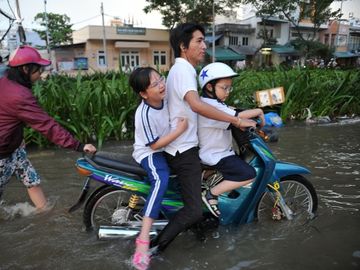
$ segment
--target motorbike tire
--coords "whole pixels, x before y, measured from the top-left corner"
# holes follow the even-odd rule
[[[316,192],[311,182],[304,177],[300,175],[292,175],[284,177],[280,181],[280,192],[286,203],[294,213],[294,219],[298,222],[303,222],[313,217],[317,209],[318,205],[318,200]],[[274,211],[279,213],[278,215],[280,220],[282,218],[282,214],[279,208],[274,207],[274,201],[273,196],[271,196],[270,192],[265,192],[262,196],[258,203],[256,211],[256,218],[258,222],[262,222],[277,219],[274,216]]]
[[[135,208],[131,210],[130,216],[128,213],[129,205],[129,201],[133,193],[122,189],[111,186],[102,186],[97,189],[94,192],[88,200],[84,208],[83,217],[83,221],[87,230],[98,229],[101,225],[108,226],[123,224],[127,224],[133,222],[141,224],[141,220],[136,218],[136,214],[140,213],[145,203],[145,199],[140,196]]]

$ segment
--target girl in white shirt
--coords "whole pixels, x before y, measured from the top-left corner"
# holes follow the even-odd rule
[[[152,185],[144,207],[144,213],[141,232],[136,240],[136,250],[133,259],[133,265],[136,269],[143,270],[147,269],[150,262],[149,245],[150,244],[149,233],[154,220],[158,217],[160,210],[162,200],[167,188],[169,175],[169,168],[163,153],[164,147],[183,133],[187,128],[187,120],[184,118],[179,118],[176,126],[170,133],[169,114],[167,104],[165,84],[165,78],[158,73],[155,69],[148,67],[144,68],[139,68],[132,72],[129,79],[129,83],[133,90],[141,96],[142,100],[135,113],[135,139],[133,157],[148,173],[148,179]]]

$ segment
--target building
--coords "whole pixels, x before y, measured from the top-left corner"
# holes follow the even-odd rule
[[[256,11],[253,9],[249,9],[249,5],[247,5],[248,17],[242,16],[243,19],[236,19],[236,13],[232,13],[228,18],[232,23],[224,23],[216,25],[215,29],[216,39],[216,45],[223,50],[225,48],[232,50],[241,55],[245,55],[246,63],[247,66],[276,65],[294,60],[299,58],[299,54],[293,47],[288,45],[290,38],[290,23],[282,18],[270,16],[261,18],[255,15]],[[219,21],[227,21],[223,16],[219,16]],[[212,40],[210,32],[207,35],[207,39]],[[210,50],[207,51],[211,54]]]
[[[349,33],[348,50],[354,53],[360,54],[360,19],[358,18],[353,18],[353,17],[349,19]]]
[[[312,7],[309,1],[304,0],[292,14],[292,21],[287,20],[281,13],[276,16],[268,16],[260,17],[256,15],[257,11],[254,6],[250,4],[242,5],[237,9],[233,10],[229,10],[225,16],[216,16],[216,22],[219,24],[226,24],[249,25],[250,29],[255,29],[251,34],[245,37],[231,31],[227,33],[220,33],[216,30],[216,36],[219,40],[216,41],[216,45],[227,46],[235,50],[239,53],[253,51],[252,59],[255,65],[276,65],[282,63],[289,64],[295,60],[300,60],[304,62],[299,52],[289,45],[293,41],[300,38],[307,40],[319,41],[327,45],[335,50],[334,58],[354,58],[358,57],[360,38],[360,20],[355,19],[360,11],[360,0],[338,1],[338,5],[332,4],[330,8],[334,10],[340,8],[345,15],[346,20],[336,21],[330,21],[330,23],[324,23],[315,28],[310,18]],[[352,63],[355,61],[342,61]],[[249,55],[245,59],[250,60]]]
[[[69,45],[60,46],[54,49],[54,57],[57,63],[57,67],[59,71],[67,71],[75,69],[86,69],[90,71],[121,70],[128,72],[139,66],[151,66],[161,71],[166,71],[170,69],[171,57],[169,42],[169,31],[161,29],[152,29],[114,23],[110,26],[88,26],[73,32],[73,44]]]
[[[205,41],[207,41],[207,47],[208,45],[207,53],[209,57],[208,59],[209,63],[213,57],[213,46],[215,43],[215,61],[222,61],[234,66],[237,61],[245,60],[250,61],[255,53],[254,47],[252,46],[251,39],[255,30],[252,26],[248,24],[230,23],[224,23],[216,25],[215,26],[214,38],[211,30],[208,30],[205,37]]]

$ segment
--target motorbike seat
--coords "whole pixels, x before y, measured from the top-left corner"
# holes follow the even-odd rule
[[[104,167],[138,175],[141,176],[147,176],[147,172],[129,155],[125,154],[99,151],[94,155],[91,158],[92,161],[98,165]]]

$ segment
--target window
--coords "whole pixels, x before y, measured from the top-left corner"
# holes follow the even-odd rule
[[[304,19],[310,19],[313,15],[314,10],[313,9],[311,4],[310,1],[304,1],[300,6],[300,17]]]
[[[324,44],[326,45],[330,45],[329,42],[329,34],[325,34],[324,39]]]
[[[336,45],[335,42],[336,34],[331,34],[331,37],[330,46],[335,46]]]
[[[248,46],[248,37],[243,37],[242,40],[242,45],[244,46]]]
[[[236,36],[230,36],[229,39],[229,45],[238,45],[238,37]]]
[[[273,38],[274,36],[274,31],[275,30],[272,29],[268,30],[268,34],[270,38]]]
[[[98,66],[105,66],[106,64],[106,59],[105,52],[101,50],[99,50],[98,53],[97,62]]]
[[[137,51],[122,51],[120,55],[121,61],[121,66],[123,71],[130,71],[139,66],[140,61],[139,52]]]
[[[166,52],[164,51],[153,51],[153,64],[156,65],[166,65]]]

